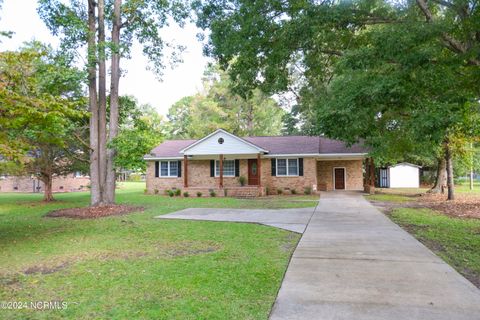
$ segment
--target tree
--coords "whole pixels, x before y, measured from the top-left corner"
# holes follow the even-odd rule
[[[85,134],[86,113],[84,109],[85,102],[82,96],[81,84],[84,74],[73,67],[71,57],[54,51],[49,47],[33,41],[17,52],[8,51],[0,53],[0,128],[2,133],[0,137],[0,153],[7,162],[3,163],[2,169],[11,174],[20,175],[34,175],[45,184],[44,201],[53,201],[52,190],[52,181],[54,176],[61,176],[82,168],[85,163],[82,155],[89,151],[81,147],[81,136]]]
[[[276,135],[280,133],[282,124],[283,109],[272,98],[258,90],[254,90],[248,98],[244,98],[232,92],[232,83],[227,74],[223,72],[216,66],[211,66],[206,70],[203,81],[204,91],[193,96],[182,98],[170,108],[167,116],[170,127],[170,136],[176,138],[200,138],[219,128],[226,129],[234,134],[242,136],[265,135]]]
[[[164,129],[164,121],[154,108],[149,105],[139,105],[136,99],[130,96],[120,96],[119,125],[120,128],[118,136],[112,141],[118,154],[115,158],[115,166],[117,169],[121,168],[129,170],[138,170],[145,172],[147,166],[142,157],[162,141],[165,134]]]
[[[174,49],[171,61],[178,62],[178,52],[182,47],[174,47],[163,41],[159,31],[163,27],[168,25],[170,18],[181,24],[188,17],[189,9],[182,1],[128,0],[100,0],[96,2],[92,0],[83,1],[39,0],[39,14],[51,31],[57,35],[62,35],[62,48],[73,52],[86,47],[90,114],[90,149],[91,205],[106,205],[115,203],[115,159],[116,153],[114,141],[118,134],[119,94],[119,85],[121,73],[120,64],[121,57],[129,57],[132,44],[137,40],[143,47],[143,51],[151,63],[150,68],[159,76],[164,67],[163,49],[167,45]],[[110,60],[110,106],[109,123],[106,122],[107,94],[106,82],[108,57]],[[110,33],[106,33],[106,27],[110,27]]]
[[[445,158],[451,164],[452,154],[451,141],[462,135],[472,137],[478,134],[478,104],[479,98],[477,89],[480,39],[478,35],[479,8],[474,3],[453,1],[434,1],[427,3],[423,0],[402,4],[383,1],[323,2],[270,1],[223,1],[213,0],[200,4],[198,24],[202,27],[211,29],[210,41],[205,50],[223,63],[233,60],[230,75],[238,82],[237,89],[244,93],[258,87],[269,93],[287,91],[291,85],[300,82],[299,107],[306,116],[305,124],[313,128],[315,133],[321,133],[353,143],[361,139],[372,147],[372,153],[386,162],[411,154],[424,158]],[[299,70],[304,77],[293,77],[291,70]],[[453,198],[453,184],[449,183],[449,198]],[[453,178],[451,166],[447,165],[449,178]]]

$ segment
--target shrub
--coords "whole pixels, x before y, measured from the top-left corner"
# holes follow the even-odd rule
[[[171,190],[169,190],[168,193],[169,196],[172,197],[175,195],[175,192]]]
[[[175,195],[176,196],[180,196],[181,194],[181,190],[179,189],[177,189],[174,191]]]
[[[312,188],[310,187],[305,187],[304,190],[304,194],[307,195],[311,195],[312,193]]]
[[[216,192],[212,190],[211,192],[210,190],[210,196],[212,197],[216,197]]]
[[[277,190],[277,194],[279,195],[283,194],[283,190],[279,188]]]
[[[202,197],[202,192],[198,192],[196,193],[197,197]]]
[[[296,189],[291,189],[291,194],[293,195],[297,194],[297,193]]]
[[[165,195],[170,195],[171,190],[167,189],[165,190],[164,191]]]
[[[270,193],[270,188],[267,186],[265,189],[266,195],[269,195]]]
[[[189,193],[188,192],[184,192],[183,195],[185,197],[189,197]]]
[[[159,190],[158,189],[154,189],[154,194],[158,194],[159,192]]]
[[[240,176],[238,180],[239,180],[240,185],[243,187],[245,185],[246,181],[246,180],[245,176]]]

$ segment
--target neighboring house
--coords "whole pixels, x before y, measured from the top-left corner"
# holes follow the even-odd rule
[[[44,184],[38,178],[30,176],[8,176],[4,175],[0,177],[0,192],[44,192]],[[83,191],[88,190],[88,185],[90,184],[90,180],[88,176],[83,176],[81,173],[77,172],[66,176],[54,177],[52,183],[52,192],[64,192]]]
[[[421,166],[416,165],[409,163],[404,162],[385,168],[380,168],[377,177],[377,186],[384,188],[420,188],[420,170]]]
[[[367,154],[366,148],[360,145],[347,146],[342,142],[321,137],[301,136],[251,137],[241,138],[220,129],[199,140],[171,140],[163,142],[143,158],[147,161],[147,176],[146,181],[148,193],[162,193],[166,190],[179,189],[190,192],[193,197],[196,192],[201,192],[205,197],[213,190],[220,196],[241,196],[246,194],[256,196],[280,192],[290,192],[294,190],[300,194],[306,191],[333,190],[363,190],[363,160]],[[240,187],[239,176],[245,177],[246,187]]]

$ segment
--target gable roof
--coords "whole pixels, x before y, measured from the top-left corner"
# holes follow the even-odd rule
[[[257,145],[244,139],[230,133],[222,129],[217,129],[217,130],[213,132],[205,137],[196,141],[190,145],[181,150],[180,149],[180,153],[184,153],[188,150],[204,142],[218,134],[224,135],[230,137],[238,142],[240,142],[241,146],[245,145],[253,148],[260,152],[268,152],[268,151]]]
[[[349,147],[344,142],[337,140],[329,139],[322,136],[259,136],[251,137],[237,138],[253,145],[261,150],[268,151],[268,155],[306,155],[339,154],[364,154],[368,153],[368,148],[360,144],[355,144]],[[166,158],[179,158],[183,157],[183,151],[195,145],[205,138],[197,140],[167,140],[152,150],[150,154],[145,156],[145,159]]]

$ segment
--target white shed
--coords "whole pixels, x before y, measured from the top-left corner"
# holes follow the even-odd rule
[[[419,188],[420,184],[420,171],[419,173],[420,166],[409,163],[403,162],[387,168],[383,168],[379,170],[378,181],[379,187],[390,188]]]

